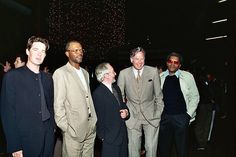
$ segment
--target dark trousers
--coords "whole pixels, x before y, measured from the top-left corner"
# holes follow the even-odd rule
[[[163,113],[160,124],[159,138],[158,147],[159,147],[158,151],[159,153],[159,157],[170,157],[172,149],[173,144],[175,144],[177,152],[177,156],[180,157],[187,157],[188,155],[188,150],[187,146],[188,146],[189,127],[189,123],[190,117],[187,113],[183,114],[173,115],[167,115]]]
[[[55,141],[54,134],[54,130],[52,126],[50,126],[51,124],[47,121],[45,122],[43,122],[43,126],[42,131],[44,135],[43,137],[43,144],[41,146],[43,147],[36,146],[37,143],[42,140],[42,139],[32,138],[33,141],[34,139],[34,143],[28,143],[24,142],[23,145],[23,153],[24,157],[53,157]]]
[[[210,129],[211,121],[212,118],[213,104],[209,103],[207,104],[200,104],[197,110],[196,120],[195,122],[195,126],[194,130],[198,146],[199,147],[206,147],[208,140],[209,133]]]
[[[128,144],[126,139],[122,144],[117,146],[118,145],[114,145],[104,142],[103,141],[102,148],[102,157],[128,157]]]

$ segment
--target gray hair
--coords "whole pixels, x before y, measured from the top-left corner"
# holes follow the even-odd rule
[[[106,67],[110,64],[107,62],[105,62],[100,64],[96,67],[95,72],[95,74],[97,78],[98,83],[99,82],[102,82],[104,78],[104,75],[107,73],[109,73],[108,67]]]
[[[145,55],[143,56],[146,56],[146,54],[145,50],[141,47],[137,47],[133,49],[132,49],[130,53],[130,58],[134,57],[137,53],[141,52]]]

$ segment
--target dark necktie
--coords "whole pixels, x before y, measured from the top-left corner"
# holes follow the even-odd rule
[[[41,109],[42,117],[42,121],[45,121],[50,118],[50,114],[47,108],[45,97],[43,88],[41,78],[41,74],[39,74],[39,82],[41,97]]]
[[[120,106],[120,102],[119,99],[118,94],[115,88],[112,86],[112,90],[113,94],[118,102]]]

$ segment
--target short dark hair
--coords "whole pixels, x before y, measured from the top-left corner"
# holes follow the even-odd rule
[[[142,52],[144,55],[145,57],[146,53],[145,50],[141,47],[137,47],[133,49],[132,49],[130,53],[130,58],[134,57],[138,52]]]
[[[16,54],[15,57],[15,58],[20,57],[20,58],[22,62],[26,62],[27,60],[27,58],[25,54],[19,53],[20,54]]]
[[[80,41],[76,40],[70,40],[66,43],[65,47],[65,51],[67,51],[71,43],[78,43],[82,45],[82,43]]]
[[[184,63],[183,62],[183,58],[182,55],[178,54],[180,53],[173,52],[171,53],[167,56],[167,62],[170,58],[170,57],[174,56],[179,58],[180,64]]]
[[[49,48],[49,43],[47,39],[40,37],[35,36],[31,36],[28,40],[27,45],[28,46],[26,46],[28,50],[31,48],[34,42],[40,42],[44,44],[45,44],[46,48],[46,52]]]

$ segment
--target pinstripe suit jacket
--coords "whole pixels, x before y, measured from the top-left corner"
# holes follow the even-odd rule
[[[137,84],[134,73],[132,67],[127,68],[121,71],[120,72],[118,79],[118,86],[120,87],[124,100],[127,100],[127,105],[129,109],[130,113],[130,118],[126,122],[128,128],[132,129],[135,125],[141,115],[139,114],[142,114],[149,123],[150,124],[155,127],[158,127],[162,111],[163,111],[163,101],[162,99],[163,97],[160,85],[160,81],[159,74],[157,68],[152,67],[148,66],[144,66],[143,72],[141,78],[140,92],[138,92]]]

